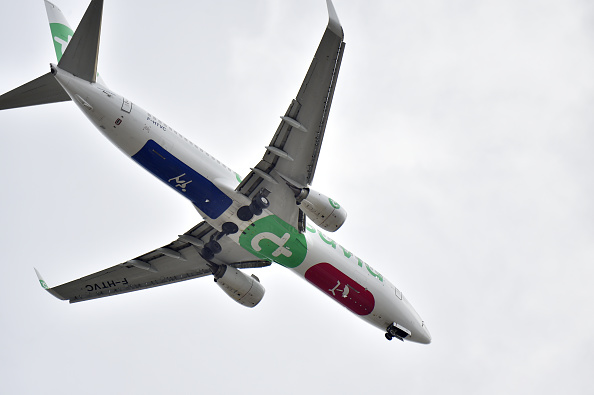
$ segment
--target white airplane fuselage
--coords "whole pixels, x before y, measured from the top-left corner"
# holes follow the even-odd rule
[[[239,227],[239,232],[227,236],[250,252],[285,266],[307,280],[333,299],[364,320],[384,331],[390,324],[399,323],[411,332],[406,340],[422,343],[430,343],[431,337],[423,321],[401,292],[383,276],[349,251],[335,242],[318,229],[308,225],[305,232],[301,233],[275,215],[272,206],[248,221],[240,221],[236,214],[240,207],[250,203],[250,199],[235,190],[241,180],[237,174],[148,112],[98,83],[87,82],[53,65],[51,72],[73,101],[97,128],[118,148],[162,181],[191,201],[206,221],[218,231],[224,222],[233,222]],[[267,231],[271,226],[286,229],[285,236],[279,237]],[[269,252],[261,248],[261,242],[274,244],[278,247]],[[167,171],[161,169],[162,163],[167,163]]]

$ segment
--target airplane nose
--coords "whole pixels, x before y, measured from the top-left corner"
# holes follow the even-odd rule
[[[420,330],[418,333],[417,341],[420,343],[425,344],[430,344],[432,339],[431,335],[423,321]]]
[[[432,340],[431,335],[426,325],[422,319],[407,299],[403,296],[402,300],[408,308],[409,316],[411,327],[412,334],[407,340],[418,343],[425,344],[430,344]]]

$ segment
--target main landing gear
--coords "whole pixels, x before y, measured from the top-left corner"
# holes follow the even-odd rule
[[[270,203],[267,198],[268,192],[267,190],[263,189],[255,195],[250,204],[251,205],[241,206],[237,212],[237,216],[240,220],[245,221],[249,221],[255,216],[262,214],[263,210],[269,207]]]
[[[225,222],[222,226],[222,232],[217,232],[211,236],[210,240],[206,243],[200,252],[201,257],[210,262],[214,257],[214,256],[222,251],[222,247],[219,242],[219,241],[223,236],[237,233],[239,229],[237,224],[230,222]],[[270,192],[265,189],[261,189],[253,198],[250,204],[239,208],[237,212],[237,217],[243,221],[249,221],[255,216],[262,214],[263,210],[269,207],[270,203],[267,197]]]
[[[231,222],[227,222],[222,225],[222,232],[217,232],[213,234],[208,242],[204,246],[200,252],[200,254],[206,261],[210,261],[214,256],[222,251],[222,247],[218,241],[224,236],[228,234],[232,234],[237,233],[239,228],[235,223]]]

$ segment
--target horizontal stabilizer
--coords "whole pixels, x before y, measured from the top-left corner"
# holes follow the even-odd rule
[[[67,46],[58,64],[58,67],[80,78],[90,82],[96,82],[97,70],[97,65],[99,46],[103,4],[103,0],[93,0],[90,4],[74,34]]]
[[[51,73],[48,73],[17,88],[0,96],[0,110],[23,107],[72,100],[59,84]]]

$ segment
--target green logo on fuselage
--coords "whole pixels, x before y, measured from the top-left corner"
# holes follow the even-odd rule
[[[274,215],[270,215],[256,221],[246,229],[240,237],[239,242],[242,247],[248,251],[259,257],[269,259],[289,268],[294,268],[300,265],[304,260],[307,253],[307,243],[304,235],[300,233],[293,227]]]

